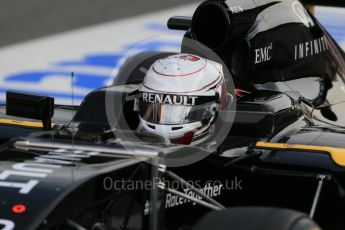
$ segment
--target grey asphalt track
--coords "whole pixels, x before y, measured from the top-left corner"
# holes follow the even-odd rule
[[[193,2],[197,0],[0,0],[0,46],[4,46],[15,43],[52,34],[109,21],[133,16],[158,10]]]

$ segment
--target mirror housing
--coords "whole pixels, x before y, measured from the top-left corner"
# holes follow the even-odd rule
[[[43,124],[43,130],[51,130],[51,119],[54,114],[54,98],[46,96],[12,91],[6,91],[6,114],[8,115],[26,118],[41,120]]]

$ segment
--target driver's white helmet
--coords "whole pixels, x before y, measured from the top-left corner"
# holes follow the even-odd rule
[[[139,100],[139,106],[140,128],[144,131],[158,135],[173,143],[189,144],[193,141],[200,140],[213,130],[218,108],[221,109],[227,104],[228,98],[222,65],[213,61],[195,55],[187,54],[179,54],[157,60],[149,69],[139,89],[141,96]]]

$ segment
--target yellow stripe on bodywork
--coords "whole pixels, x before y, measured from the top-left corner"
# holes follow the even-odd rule
[[[332,158],[334,162],[341,166],[345,166],[345,148],[330,147],[324,146],[304,145],[292,144],[278,143],[258,142],[256,144],[257,149],[258,148],[268,149],[285,150],[301,150],[318,151],[325,152],[329,153]]]
[[[43,128],[43,126],[42,122],[25,121],[18,120],[6,119],[0,119],[0,124],[12,125],[25,127],[36,128]],[[56,124],[52,124],[52,129],[55,125]]]

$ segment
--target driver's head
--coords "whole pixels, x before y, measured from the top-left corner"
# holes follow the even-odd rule
[[[217,110],[222,109],[228,101],[227,97],[226,86],[222,66],[214,61],[208,60],[195,55],[185,54],[179,54],[157,60],[149,69],[140,87],[141,95],[139,105],[140,127],[147,132],[156,134],[173,143],[189,144],[193,141],[200,140],[214,129],[214,123],[216,118]]]

